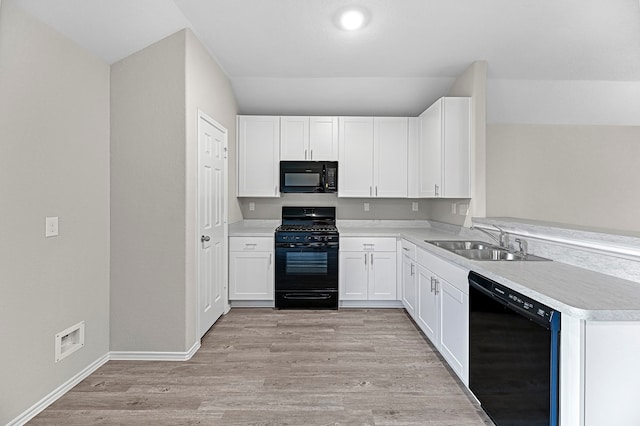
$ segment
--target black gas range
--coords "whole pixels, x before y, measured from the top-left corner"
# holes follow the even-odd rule
[[[338,309],[338,263],[339,235],[335,222],[335,207],[297,207],[283,206],[282,211],[282,225],[277,228],[275,234],[275,308],[280,309]]]

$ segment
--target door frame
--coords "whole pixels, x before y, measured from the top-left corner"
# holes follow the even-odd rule
[[[196,231],[194,241],[196,248],[196,325],[196,334],[198,342],[202,337],[200,334],[201,317],[200,312],[201,292],[200,261],[200,214],[198,204],[200,200],[199,193],[201,184],[199,179],[200,155],[200,139],[201,121],[204,120],[221,131],[224,136],[224,165],[223,176],[225,181],[223,187],[223,227],[224,239],[226,242],[223,265],[224,269],[223,274],[223,299],[224,304],[223,315],[227,314],[230,309],[228,293],[228,187],[229,183],[228,176],[228,129],[199,109],[197,109],[197,117],[196,142],[197,146],[196,201]]]

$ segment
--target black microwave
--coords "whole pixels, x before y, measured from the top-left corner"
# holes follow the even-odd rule
[[[335,193],[338,189],[338,163],[327,161],[280,161],[280,190],[284,193]]]

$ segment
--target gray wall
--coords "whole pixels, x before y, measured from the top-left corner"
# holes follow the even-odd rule
[[[109,349],[109,66],[24,12],[11,0],[3,0],[0,10],[0,227],[0,338],[2,349],[0,356],[0,424],[5,424],[107,353]],[[58,363],[54,363],[54,335],[81,321],[85,321],[85,346]],[[59,236],[44,239],[44,216],[59,216]]]
[[[160,41],[112,65],[111,72],[111,351],[166,351],[181,352],[186,350],[185,335],[186,326],[185,285],[185,36],[182,31]]]
[[[427,200],[397,199],[363,199],[339,198],[334,194],[283,194],[278,198],[238,198],[244,219],[281,219],[281,206],[336,206],[337,219],[347,220],[357,219],[368,220],[397,219],[425,220],[429,206]],[[420,209],[416,212],[412,211],[412,201],[417,201]],[[369,212],[364,212],[364,203],[369,203]],[[250,211],[249,204],[254,203],[255,211]]]
[[[197,257],[196,246],[200,240],[197,228],[197,184],[198,110],[202,111],[227,129],[229,151],[228,160],[228,194],[236,194],[235,167],[236,163],[235,144],[237,104],[229,81],[221,68],[191,31],[185,29],[186,43],[186,181],[186,232],[185,236],[186,266],[186,332],[185,341],[188,348],[200,337],[196,335],[197,323]],[[228,208],[229,220],[233,222],[241,219],[240,207],[235,196],[230,196]]]
[[[487,134],[487,215],[516,217],[625,231],[640,231],[638,186],[640,182],[640,168],[637,163],[640,158],[640,126],[541,125],[507,124],[489,124]]]
[[[235,177],[235,120],[237,107],[231,87],[224,73],[192,33],[188,30],[183,30],[112,65],[111,74],[111,145],[112,167],[111,192],[112,205],[111,278],[111,349],[115,351],[156,351],[185,352],[196,342],[197,260],[196,254],[197,115],[199,109],[227,128],[230,145],[229,175]],[[235,197],[231,197],[229,209],[231,219],[239,220],[241,212]],[[235,194],[235,179],[230,179],[230,193]]]

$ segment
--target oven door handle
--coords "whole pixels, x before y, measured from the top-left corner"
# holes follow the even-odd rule
[[[289,293],[283,295],[283,299],[298,300],[327,300],[331,298],[331,295],[326,293],[315,294],[299,293]]]

